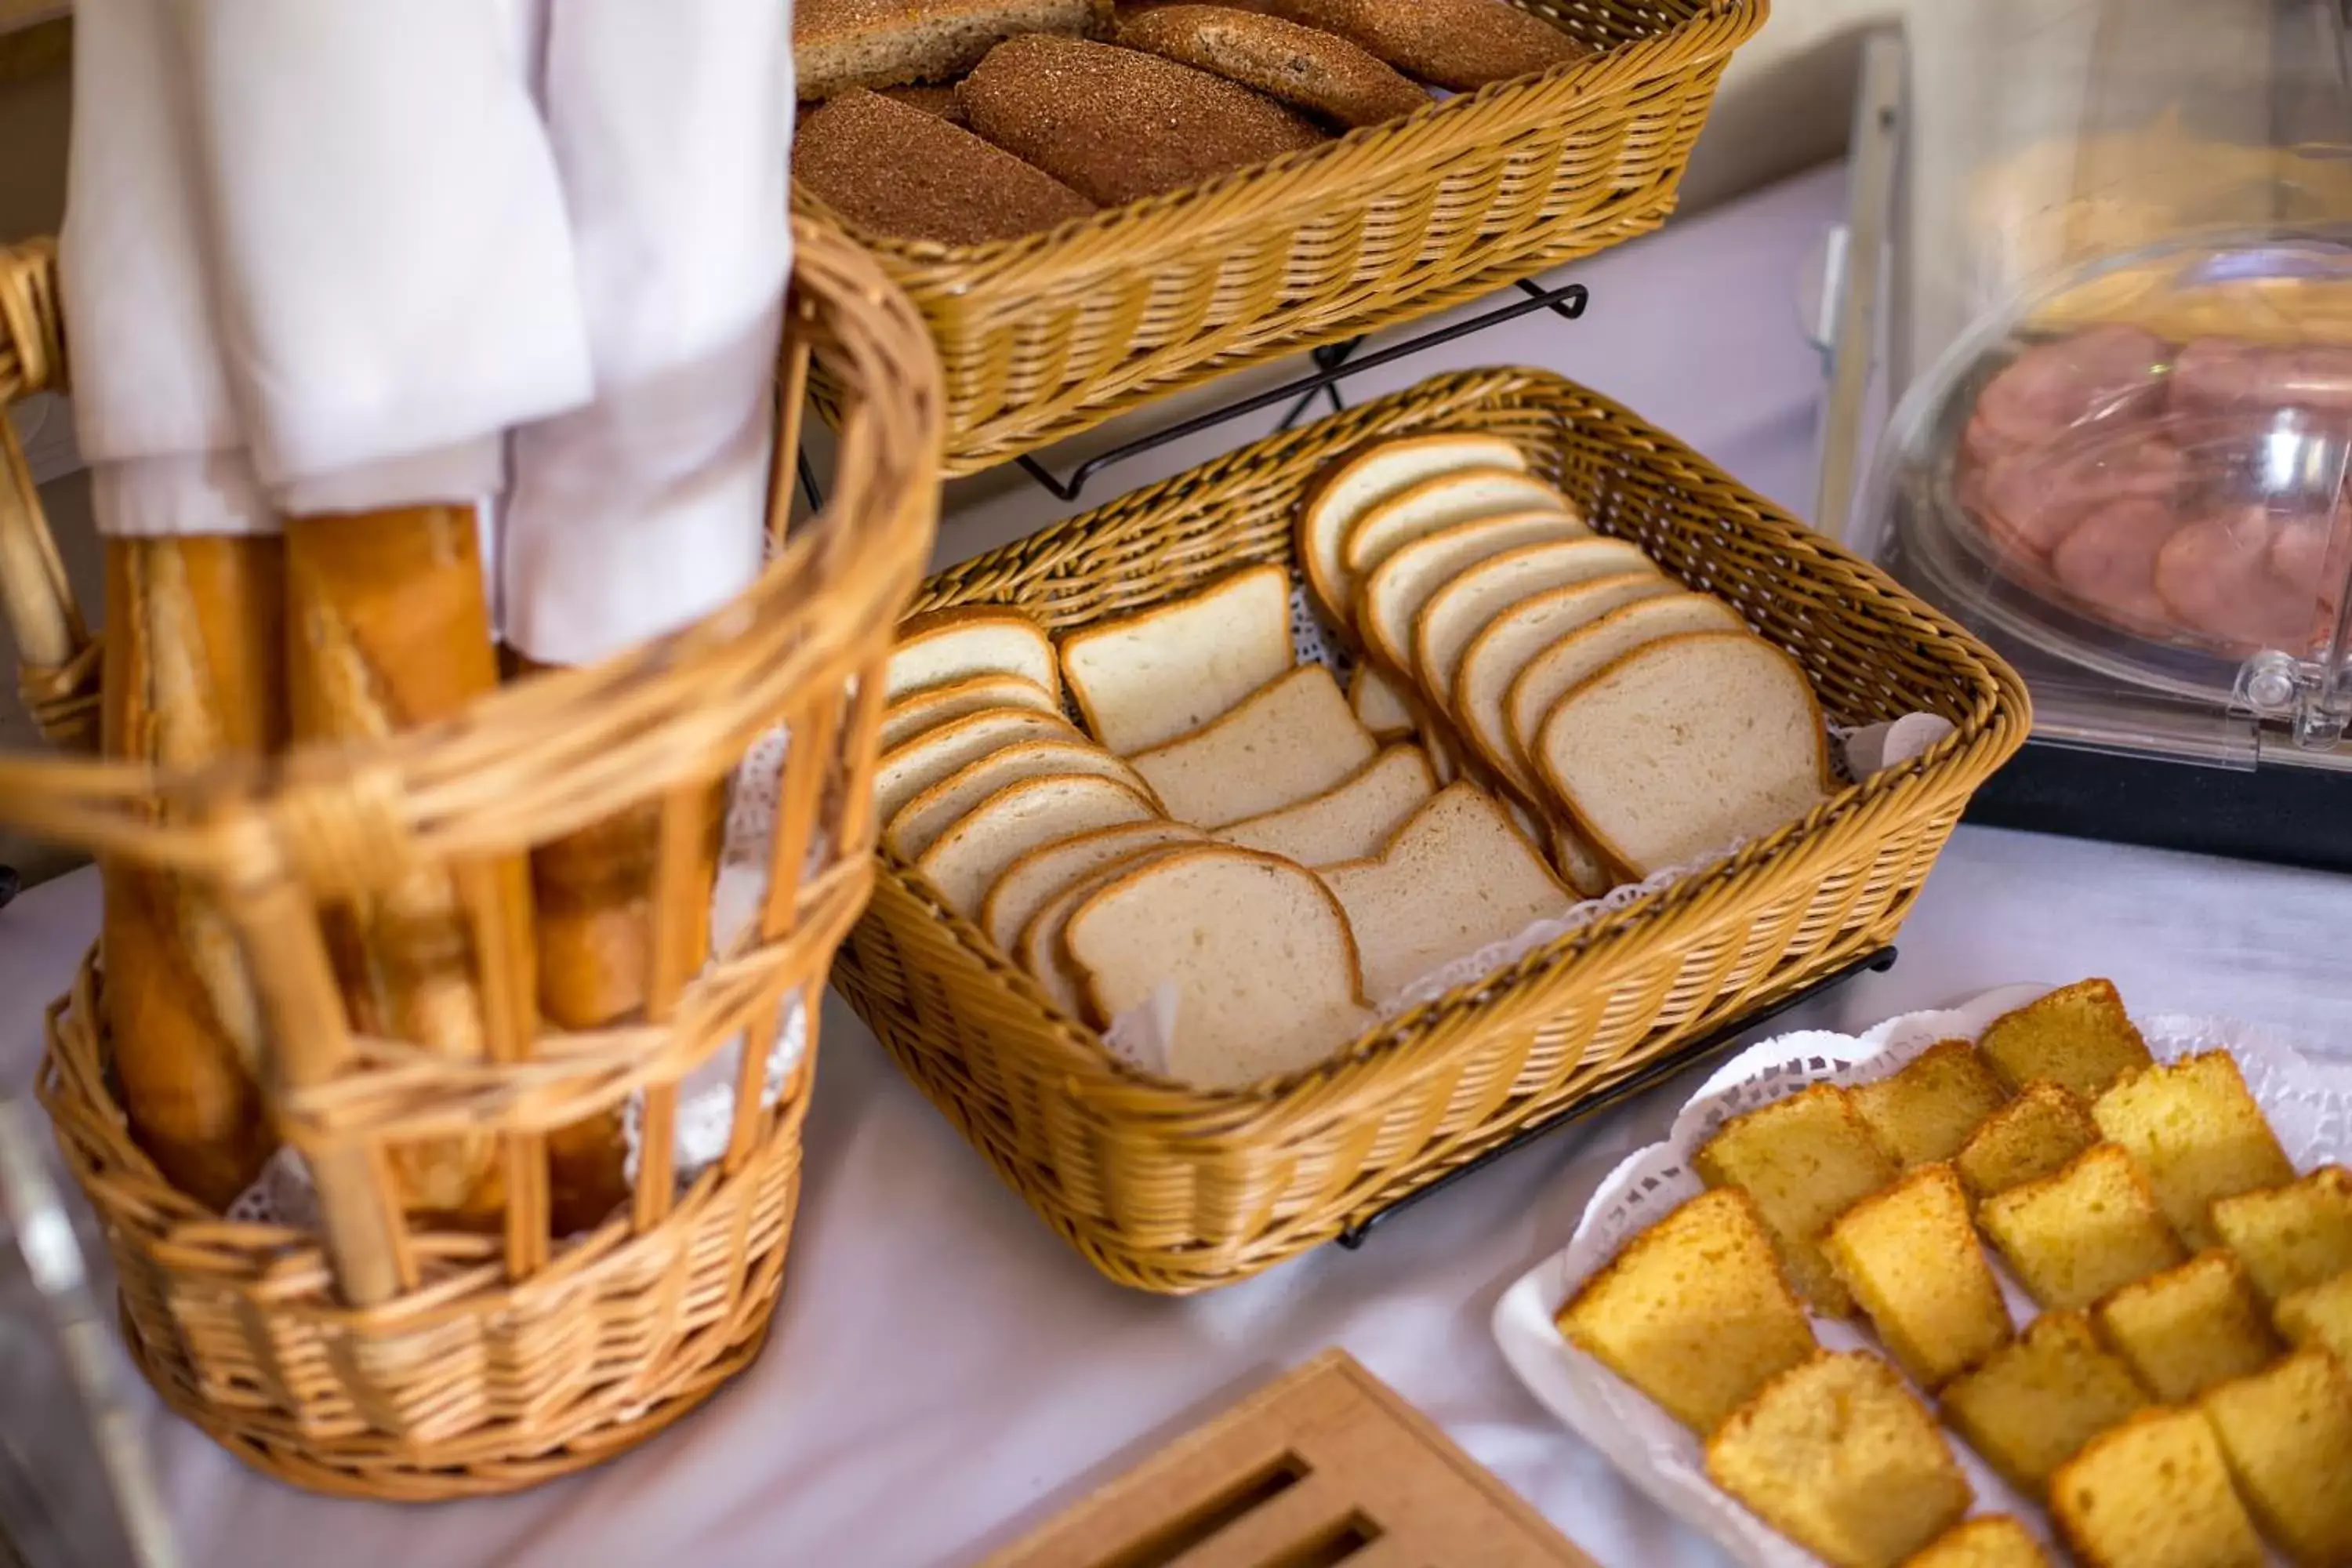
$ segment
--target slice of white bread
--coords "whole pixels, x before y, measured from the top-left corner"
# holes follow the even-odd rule
[[[1507,550],[1544,542],[1589,539],[1589,531],[1568,512],[1554,509],[1533,509],[1481,518],[1438,531],[1402,545],[1360,582],[1354,622],[1363,640],[1398,672],[1411,672],[1414,620],[1430,598],[1465,570]]]
[[[1051,692],[1023,676],[990,672],[914,695],[887,707],[880,723],[877,743],[879,751],[886,753],[927,731],[957,719],[988,709],[1018,709],[1061,717],[1061,709]]]
[[[1058,1006],[1075,1019],[1101,1028],[1109,1020],[1095,1011],[1086,993],[1084,974],[1069,961],[1063,938],[1069,918],[1092,894],[1125,872],[1192,847],[1186,843],[1140,847],[1103,864],[1050,898],[1023,927],[1013,950],[1017,964],[1035,980]]]
[[[1783,651],[1745,632],[1689,634],[1641,645],[1589,679],[1556,702],[1538,731],[1536,762],[1544,780],[1598,847],[1639,877],[1724,850],[1737,838],[1760,837],[1807,813],[1834,788],[1822,716],[1801,668]]]
[[[1026,742],[1057,740],[1081,743],[1085,737],[1062,716],[1018,708],[984,710],[943,723],[882,754],[877,763],[874,787],[876,821],[886,824],[918,795],[992,752]]]
[[[1551,643],[1529,660],[1511,681],[1505,694],[1506,726],[1513,757],[1533,775],[1532,742],[1545,717],[1560,696],[1627,651],[1659,637],[1689,633],[1748,630],[1745,621],[1726,603],[1701,593],[1675,593],[1630,604]]]
[[[1085,740],[1045,740],[1022,742],[993,751],[917,795],[885,822],[882,837],[889,852],[911,863],[919,860],[957,821],[999,790],[1022,780],[1056,774],[1087,774],[1126,784],[1150,805],[1157,799],[1128,763]]]
[[[1108,1020],[1149,1001],[1162,984],[1175,987],[1176,1003],[1166,1069],[1172,1079],[1205,1088],[1238,1088],[1310,1067],[1349,1045],[1370,1023],[1354,938],[1338,901],[1315,874],[1276,856],[1223,847],[1175,849],[1144,866],[1129,868],[1089,895],[1069,918],[1063,937],[1068,959],[1083,974],[1093,1014]]]
[[[1515,936],[1536,920],[1561,914],[1574,900],[1497,801],[1466,781],[1448,786],[1422,806],[1394,836],[1378,858],[1327,868],[1320,873],[1344,908],[1360,946],[1368,994],[1380,1001],[1391,1000],[1413,982],[1487,945]]]
[[[1036,622],[1019,611],[1001,608],[966,607],[943,610],[915,617],[902,625],[887,668],[885,697],[893,704],[908,695],[940,688],[985,672],[1024,676],[1059,699],[1059,677],[1051,639]]]
[[[1321,613],[1335,626],[1347,626],[1353,607],[1352,585],[1344,567],[1343,550],[1347,531],[1367,510],[1422,480],[1455,469],[1475,468],[1526,469],[1524,454],[1502,437],[1465,433],[1439,433],[1379,443],[1338,462],[1311,486],[1302,504],[1297,529],[1296,554]]]
[[[1230,825],[1213,835],[1221,841],[1282,856],[1309,868],[1376,856],[1416,809],[1436,793],[1438,786],[1426,753],[1413,745],[1391,745],[1338,786],[1298,804]]]
[[[1055,896],[1095,870],[1151,848],[1202,840],[1202,831],[1186,825],[1160,819],[1104,827],[1032,848],[1009,864],[986,892],[978,922],[1000,950],[1012,956],[1023,929]]]
[[[1505,610],[1474,638],[1463,656],[1453,695],[1454,710],[1465,739],[1491,766],[1535,795],[1540,788],[1538,780],[1521,767],[1510,745],[1503,703],[1510,682],[1530,659],[1556,640],[1633,602],[1682,591],[1677,584],[1654,573],[1631,573],[1583,582],[1537,595]]]
[[[916,869],[929,880],[945,905],[969,919],[977,919],[988,890],[1003,870],[1025,853],[1083,833],[1126,825],[1147,824],[1160,820],[1156,805],[1129,784],[1091,773],[1051,773],[1021,780],[990,795],[937,837],[916,862]]]
[[[1348,690],[1349,704],[1360,722],[1379,740],[1384,742],[1408,737],[1417,732],[1419,724],[1405,697],[1391,679],[1369,664],[1358,665],[1351,676]]]
[[[1448,527],[1482,518],[1531,510],[1567,510],[1567,501],[1546,481],[1512,468],[1475,468],[1451,471],[1422,481],[1367,510],[1349,530],[1343,546],[1344,580],[1335,586],[1352,595],[1371,572],[1405,543]]]
[[[1509,606],[1542,593],[1598,578],[1656,570],[1637,546],[1621,540],[1595,537],[1528,545],[1476,563],[1433,594],[1413,624],[1412,667],[1441,702],[1450,702],[1463,655],[1476,635]]]
[[[1616,879],[1571,824],[1549,824],[1525,802],[1506,795],[1495,796],[1529,844],[1549,848],[1548,858],[1553,871],[1580,897],[1597,897],[1615,885]]]
[[[1378,743],[1357,720],[1327,667],[1307,663],[1268,684],[1232,710],[1187,736],[1129,759],[1175,819],[1210,829],[1302,802],[1341,783],[1375,755]]]
[[[1090,731],[1119,755],[1132,755],[1190,732],[1226,711],[1293,667],[1288,574],[1271,563],[1234,572],[1200,592],[1073,632],[1061,640],[1060,654],[1065,678]]]

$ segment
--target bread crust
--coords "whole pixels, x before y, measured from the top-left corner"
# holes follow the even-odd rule
[[[1458,92],[1583,61],[1591,53],[1572,37],[1503,0],[1278,0],[1275,9],[1289,20],[1346,37],[1406,74]]]
[[[1121,21],[1117,41],[1231,79],[1281,101],[1352,127],[1372,126],[1408,116],[1432,106],[1429,94],[1374,56],[1343,37],[1275,16],[1212,5],[1163,5]]]
[[[1423,435],[1373,442],[1340,456],[1310,480],[1302,493],[1295,535],[1295,552],[1301,572],[1321,613],[1332,626],[1352,626],[1353,603],[1343,588],[1346,525],[1326,508],[1331,495],[1370,465],[1399,454],[1447,447],[1473,449],[1455,468],[1526,466],[1525,455],[1502,438],[1472,432],[1434,432]],[[1349,527],[1373,503],[1369,502],[1343,522]]]

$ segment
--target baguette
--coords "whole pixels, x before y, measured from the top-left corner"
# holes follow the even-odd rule
[[[1045,230],[1095,212],[1095,205],[1064,184],[942,116],[860,89],[832,100],[812,112],[793,137],[793,175],[803,187],[859,229],[873,234],[968,247]]]
[[[1412,114],[1431,105],[1430,94],[1355,44],[1329,32],[1221,5],[1175,5],[1157,7],[1122,21],[1117,41],[1222,77],[1350,128],[1372,125]]]
[[[257,1176],[275,1145],[259,1092],[263,1024],[258,1001],[230,928],[194,881],[112,860],[102,863],[105,1001],[116,1068],[131,1131],[167,1181],[214,1209],[226,1208]],[[100,739],[106,755],[176,771],[236,756],[263,757],[284,743],[283,543],[274,537],[119,538],[107,541]]]
[[[425,505],[380,511],[289,518],[286,533],[288,680],[293,739],[366,742],[458,713],[498,683],[475,512],[470,506]],[[367,889],[321,914],[353,1026],[362,1033],[401,1038],[448,1060],[486,1060],[498,1033],[484,1005],[483,955],[476,952],[473,921],[450,868],[416,864],[391,886]],[[496,1223],[505,1199],[494,1136],[483,1132],[434,1140],[392,1149],[389,1156],[408,1209],[470,1228]],[[520,856],[489,865],[486,909],[470,911],[497,938],[501,954],[529,954],[529,870]],[[531,994],[514,975],[502,978],[501,994]]]
[[[1089,34],[1106,29],[1110,18],[1110,0],[925,0],[920,5],[901,0],[801,0],[793,15],[793,42],[798,92],[803,100],[823,100],[851,89],[948,80],[973,68],[998,42],[1027,33]]]

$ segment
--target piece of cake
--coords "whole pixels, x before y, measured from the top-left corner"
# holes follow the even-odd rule
[[[2002,1514],[1987,1514],[1967,1519],[1903,1563],[1901,1568],[2052,1568],[2051,1560],[2038,1540],[2016,1518]]]
[[[2247,1087],[2233,1058],[2224,1051],[2210,1051],[2126,1075],[2092,1104],[2092,1116],[2105,1138],[2125,1148],[2147,1175],[2168,1220],[2188,1247],[2200,1250],[2220,1242],[2209,1212],[2215,1200],[2293,1181],[2294,1171]]]
[[[2255,1372],[2283,1350],[2264,1316],[2237,1258],[2224,1248],[2206,1251],[2186,1263],[2119,1289],[2098,1303],[2092,1316],[2104,1339],[2130,1364],[2141,1382],[2165,1404],[2184,1404],[2214,1384]]]
[[[1813,1306],[1828,1315],[1846,1316],[1853,1305],[1820,1248],[1821,1239],[1830,1223],[1858,1200],[1892,1184],[1898,1173],[1894,1162],[1879,1146],[1845,1091],[1835,1085],[1817,1084],[1728,1121],[1696,1152],[1693,1166],[1709,1186],[1738,1186],[1749,1194],[1777,1241],[1790,1279]]]
[[[1841,1281],[1855,1299],[1898,1363],[1915,1381],[1933,1391],[2000,1349],[2012,1335],[2010,1317],[1970,1219],[1967,1195],[1949,1164],[1935,1163],[1916,1167],[1891,1187],[1859,1202],[1831,1225],[1823,1247]]]
[[[1953,1161],[1971,1195],[1979,1200],[2053,1173],[2099,1141],[2098,1131],[2080,1097],[2055,1082],[2040,1080],[2026,1084],[2014,1098],[1990,1114],[1969,1136]]]
[[[1998,1079],[1969,1041],[1955,1039],[1937,1043],[1891,1077],[1850,1090],[1856,1109],[1885,1150],[1906,1167],[1952,1160],[1978,1127],[2008,1098]]]
[[[2237,1497],[2215,1432],[2195,1408],[2147,1410],[2094,1439],[2052,1478],[2050,1504],[2060,1529],[2086,1568],[2262,1568],[2264,1552],[2252,1522]]]
[[[2094,1100],[2125,1072],[2153,1062],[2143,1037],[2131,1021],[2111,981],[2094,978],[2061,988],[1992,1022],[1979,1043],[1979,1051],[2012,1090],[2042,1079],[2060,1083],[2085,1100]]]
[[[2199,1402],[2218,1437],[2236,1485],[2265,1535],[2307,1568],[2340,1568],[2352,1562],[2352,1376],[2334,1354],[2315,1347],[2298,1352],[2264,1371],[2211,1388]]]
[[[1702,1436],[1753,1395],[1769,1378],[1806,1360],[1816,1348],[1811,1323],[1782,1273],[1770,1238],[1748,1195],[1736,1189],[1716,1189],[1691,1199],[1635,1237],[1559,1310],[1555,1321],[1569,1341],[1592,1355]]]
[[[2037,1498],[2054,1471],[2093,1437],[2147,1405],[2147,1398],[2125,1363],[2100,1345],[2088,1320],[2077,1312],[2047,1312],[2036,1318],[2012,1343],[1997,1352],[1981,1367],[1948,1385],[1940,1397],[1945,1417],[1968,1444],[2018,1490]]]
[[[1773,1379],[1718,1428],[1706,1445],[1706,1470],[1718,1486],[1780,1532],[1839,1568],[1895,1568],[1956,1522],[1969,1508],[1972,1494],[1933,1417],[1889,1364],[1868,1352],[1822,1352]]]
[[[2331,1280],[2284,1298],[2276,1308],[2276,1326],[2297,1346],[2320,1346],[2330,1350],[2348,1366],[2352,1366],[2352,1270]]]
[[[2256,1289],[2273,1304],[2352,1269],[2352,1176],[2341,1165],[2328,1165],[2290,1184],[2240,1194],[2215,1202],[2210,1214],[2214,1227],[2242,1259]]]
[[[2084,1309],[2113,1290],[2182,1262],[2186,1255],[2131,1156],[2116,1144],[2101,1143],[2083,1153],[2055,1173],[1985,1199],[1977,1217],[2031,1296],[2046,1309]]]

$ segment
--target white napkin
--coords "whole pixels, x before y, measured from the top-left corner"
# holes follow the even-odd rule
[[[287,511],[341,510],[488,495],[502,483],[504,428],[586,403],[592,381],[562,194],[530,89],[532,68],[514,7],[479,0],[178,0],[198,129],[226,363],[260,477]]]
[[[564,184],[596,388],[592,405],[518,430],[504,529],[503,601],[508,641],[539,661],[576,664],[679,626],[718,607],[751,582],[759,568],[771,446],[773,366],[790,255],[788,160],[793,99],[789,8],[778,0],[559,0],[545,13],[543,113]]]
[[[82,0],[77,9],[68,199],[61,242],[64,310],[74,357],[74,409],[79,449],[92,467],[94,512],[103,532],[141,535],[273,531],[277,519],[255,484],[212,323],[208,274],[188,158],[192,124],[168,0]]]

